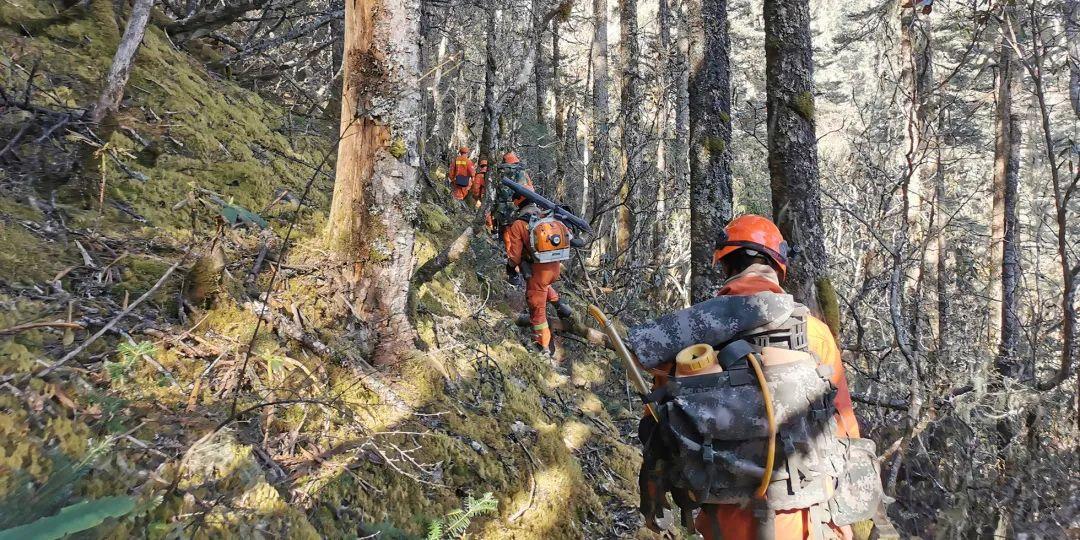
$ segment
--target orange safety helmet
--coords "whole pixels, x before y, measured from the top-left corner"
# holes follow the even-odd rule
[[[518,156],[513,152],[507,152],[503,157],[503,162],[506,164],[516,164],[520,162]]]
[[[465,146],[461,146],[460,148],[459,146],[459,153],[465,155],[463,154],[468,154],[470,151],[469,147]]]
[[[717,263],[726,256],[743,249],[758,251],[768,257],[779,270],[780,278],[784,279],[789,259],[790,248],[777,226],[769,219],[758,215],[748,214],[732,220],[721,233],[714,252],[713,263]]]

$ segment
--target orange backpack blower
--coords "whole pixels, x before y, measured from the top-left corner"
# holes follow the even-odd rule
[[[572,235],[570,229],[562,222],[554,217],[551,212],[532,217],[529,222],[529,250],[534,261],[540,263],[565,261],[569,259]]]

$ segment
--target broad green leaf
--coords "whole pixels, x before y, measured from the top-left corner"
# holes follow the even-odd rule
[[[253,224],[264,229],[269,226],[268,222],[260,216],[240,206],[232,204],[224,204],[220,212],[223,218],[232,225],[236,225],[240,222],[245,222]]]
[[[0,532],[0,540],[56,540],[71,534],[89,529],[101,524],[107,518],[124,516],[135,508],[135,499],[128,496],[117,496],[82,502],[61,509],[57,515],[41,518],[31,523]]]

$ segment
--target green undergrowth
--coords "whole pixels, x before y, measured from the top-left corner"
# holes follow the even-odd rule
[[[252,227],[224,232],[225,268],[209,296],[177,320],[182,276],[215,238],[214,210],[189,200],[201,188],[265,217],[279,239],[299,208],[289,197],[267,209],[286,189],[297,197],[332,144],[333,126],[302,127],[302,120],[231,81],[222,79],[170,44],[159,28],[151,28],[142,44],[104,164],[105,204],[85,195],[86,185],[50,176],[58,153],[23,142],[17,150],[32,167],[17,180],[0,169],[0,329],[42,321],[89,320],[92,330],[152,287],[167,268],[193,246],[185,265],[131,317],[93,345],[69,368],[42,379],[25,376],[60,357],[90,336],[87,330],[37,328],[0,336],[0,376],[9,378],[21,393],[0,392],[0,497],[11,491],[14,470],[41,486],[54,470],[57,454],[78,461],[100,443],[112,446],[72,488],[71,502],[128,494],[138,499],[138,511],[98,527],[91,536],[163,538],[276,537],[300,538],[423,537],[432,522],[461,507],[464,498],[491,492],[499,502],[496,514],[475,517],[469,533],[475,538],[586,538],[641,535],[636,525],[636,451],[624,441],[637,417],[625,402],[622,377],[604,355],[569,340],[559,340],[568,375],[556,374],[548,360],[526,349],[527,336],[513,322],[522,304],[521,293],[505,286],[497,244],[478,234],[463,257],[418,290],[418,349],[375,376],[359,365],[369,352],[328,270],[319,238],[333,186],[318,176],[286,261],[293,272],[275,282],[274,306],[335,352],[327,359],[263,324],[246,363],[241,361],[257,321],[245,303],[269,286],[269,272],[243,283],[262,240]],[[119,35],[109,3],[94,0],[61,15],[44,0],[0,0],[0,84],[15,89],[26,83],[20,68],[39,64],[34,102],[49,108],[84,107],[95,97]],[[446,195],[432,196],[420,206],[415,255],[421,265],[455,238],[472,213],[446,203]],[[301,398],[311,401],[259,408],[192,447],[228,417],[236,394],[239,410],[268,401]],[[0,136],[17,127],[22,115],[0,112]],[[373,379],[392,389],[402,404],[387,403]],[[109,304],[71,294],[85,289],[109,298]],[[194,356],[173,342],[205,351]]]

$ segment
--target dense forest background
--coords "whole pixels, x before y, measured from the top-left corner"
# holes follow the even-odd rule
[[[717,232],[734,216],[749,212],[772,216],[800,251],[788,288],[825,318],[838,334],[862,429],[877,441],[892,522],[903,535],[926,537],[1065,537],[1079,529],[1077,289],[1080,279],[1080,2],[1073,0],[937,0],[929,13],[888,0],[817,1],[795,0],[423,0],[338,2],[317,0],[0,0],[0,495],[0,528],[23,525],[73,503],[123,496],[133,505],[96,531],[172,537],[233,533],[331,537],[423,534],[461,505],[481,537],[646,537],[636,512],[635,414],[621,374],[585,328],[564,328],[558,345],[569,379],[524,349],[516,321],[522,300],[504,282],[499,246],[481,234],[483,214],[451,201],[445,171],[460,145],[493,162],[512,149],[526,161],[540,192],[569,205],[598,231],[567,269],[562,282],[576,309],[595,301],[628,325],[711,296],[723,278],[710,264]]]

